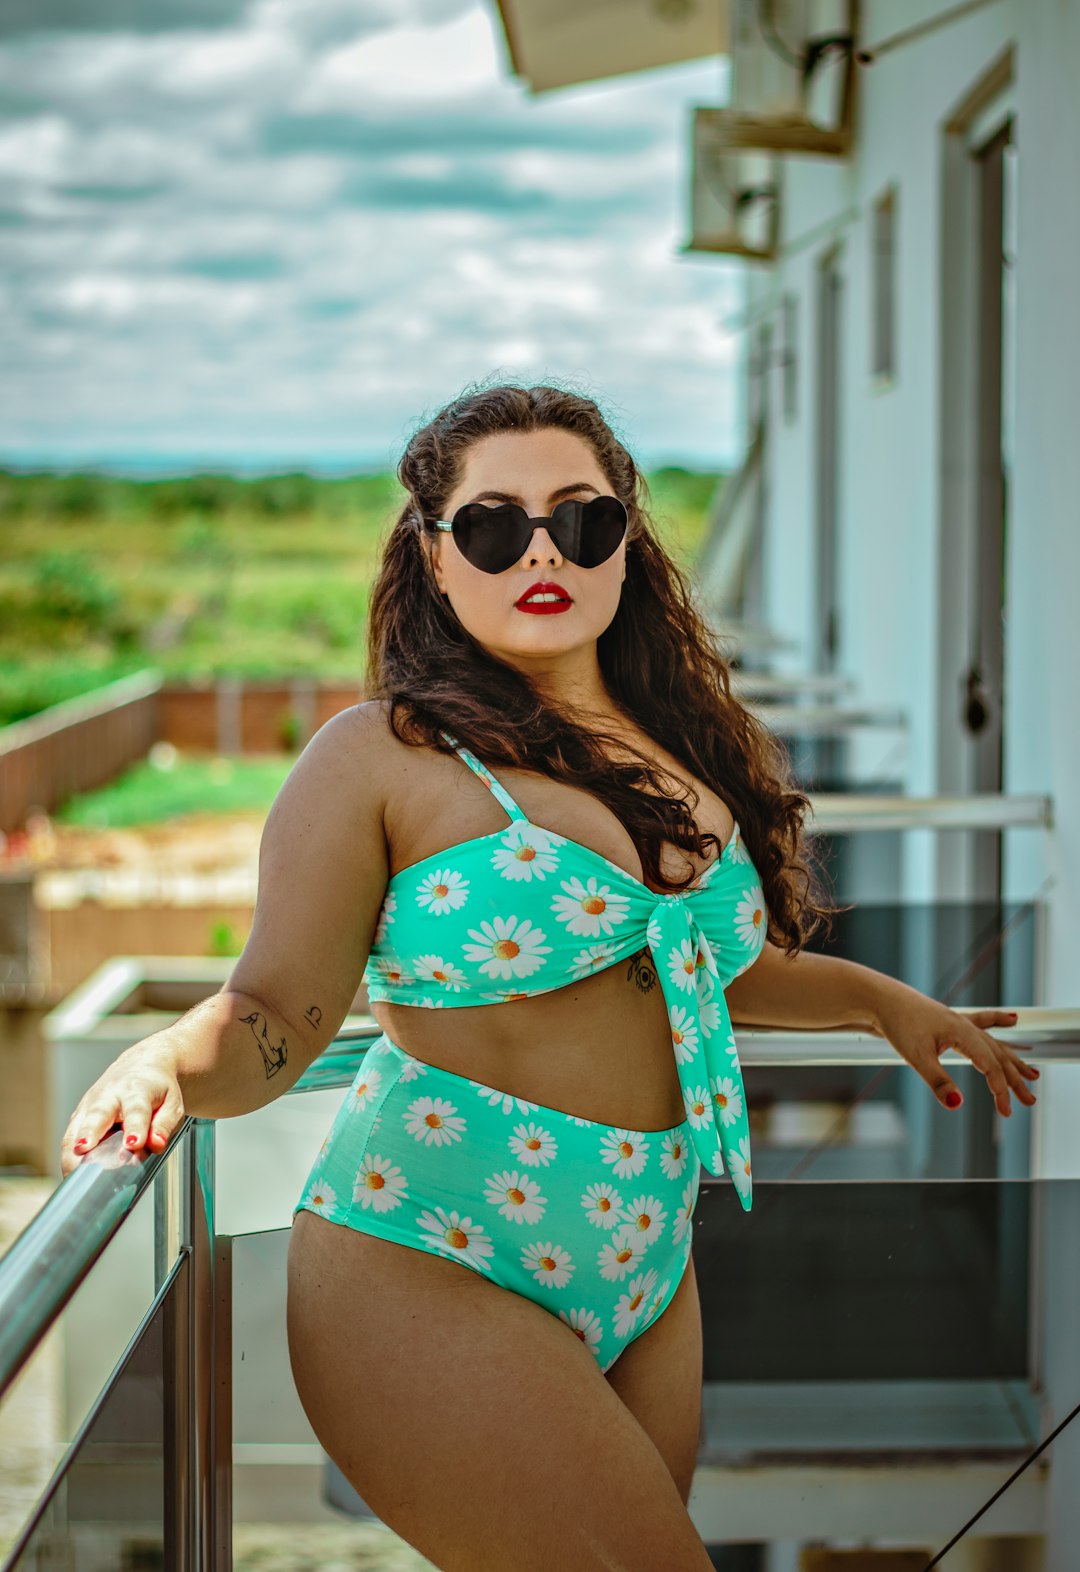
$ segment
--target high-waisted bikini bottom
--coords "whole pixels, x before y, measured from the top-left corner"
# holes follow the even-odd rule
[[[661,1130],[632,1130],[579,1117],[528,1101],[418,1060],[383,1033],[369,1047],[304,1183],[297,1205],[345,1226],[453,1260],[543,1307],[571,1328],[607,1371],[625,1347],[659,1317],[677,1289],[688,1260],[701,1169],[686,1122]]]

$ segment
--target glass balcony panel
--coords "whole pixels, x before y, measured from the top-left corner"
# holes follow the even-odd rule
[[[166,1528],[181,1464],[175,1452],[182,1433],[172,1376],[176,1339],[185,1335],[176,1317],[185,1315],[187,1260],[178,1261],[181,1224],[180,1177],[190,1128],[159,1166],[154,1177],[13,1384],[0,1409],[0,1445],[5,1456],[17,1455],[17,1428],[25,1424],[34,1440],[24,1449],[14,1479],[5,1469],[7,1489],[0,1536],[5,1572],[56,1565],[73,1571],[165,1566]],[[156,1292],[166,1287],[160,1303],[154,1308]]]

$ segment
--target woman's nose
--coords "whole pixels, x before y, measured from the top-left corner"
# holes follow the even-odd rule
[[[548,560],[562,561],[562,556],[546,527],[537,525],[526,551],[526,555],[531,561],[540,555]]]

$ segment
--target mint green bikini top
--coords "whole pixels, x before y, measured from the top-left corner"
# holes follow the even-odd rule
[[[444,731],[443,735],[504,808],[512,822],[505,828],[459,843],[401,869],[388,881],[363,978],[370,1000],[430,1008],[473,1006],[511,1001],[554,990],[627,959],[648,943],[667,1007],[673,1050],[694,1146],[707,1173],[731,1176],[744,1211],[752,1209],[749,1133],[742,1076],[723,989],[755,961],[766,943],[767,910],[759,877],[736,824],[731,840],[688,891],[661,895],[592,848],[534,824],[475,756]]]

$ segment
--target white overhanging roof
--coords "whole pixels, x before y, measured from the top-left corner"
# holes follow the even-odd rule
[[[729,53],[729,0],[496,0],[514,74],[524,79],[533,93],[699,58]]]

